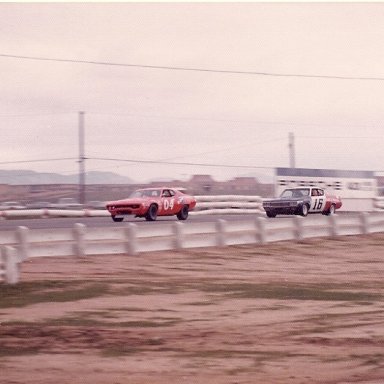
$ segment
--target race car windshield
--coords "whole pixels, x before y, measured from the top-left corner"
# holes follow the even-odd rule
[[[160,195],[160,190],[137,190],[130,195],[130,198],[135,198],[152,197],[159,197]]]
[[[310,195],[309,194],[309,190],[308,188],[304,188],[302,189],[287,189],[283,191],[280,197],[285,198],[298,198],[306,196]]]

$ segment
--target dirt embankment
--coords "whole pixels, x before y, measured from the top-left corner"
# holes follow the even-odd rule
[[[170,383],[268,383],[296,384],[303,383],[365,383],[384,383],[384,306],[383,302],[384,234],[327,239],[306,240],[300,243],[282,242],[272,244],[151,253],[134,256],[101,256],[79,259],[67,257],[33,259],[22,265],[22,283],[14,287],[0,285],[0,383],[47,384],[52,382],[77,384]]]

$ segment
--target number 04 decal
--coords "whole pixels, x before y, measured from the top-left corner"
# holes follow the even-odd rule
[[[315,199],[314,201],[313,210],[321,210],[323,203],[324,199],[320,198],[321,199]]]
[[[169,200],[165,199],[164,200],[163,202],[164,206],[164,210],[172,209],[170,210],[172,210],[174,206],[174,199]]]

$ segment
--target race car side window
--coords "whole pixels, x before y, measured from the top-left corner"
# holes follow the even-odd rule
[[[158,197],[159,195],[159,191],[157,190],[146,190],[148,191],[144,191],[143,196],[152,197]]]

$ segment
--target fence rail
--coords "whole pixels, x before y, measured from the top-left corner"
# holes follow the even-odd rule
[[[374,207],[378,210],[384,210],[384,196],[379,196],[381,197],[375,197],[374,200]]]
[[[259,196],[237,195],[221,195],[217,196],[196,196],[197,202],[196,208],[189,214],[194,215],[209,214],[207,215],[236,213],[247,214],[252,214],[264,212],[262,206],[262,198]],[[5,219],[10,220],[14,219],[35,218],[46,218],[44,219],[62,217],[109,217],[110,215],[108,211],[101,209],[81,209],[77,210],[61,209],[50,209],[13,210],[8,210],[0,211],[0,219]]]
[[[20,226],[14,231],[0,232],[0,243],[2,247],[0,276],[8,282],[14,282],[17,274],[17,264],[29,258],[38,257],[61,256],[76,256],[121,254],[136,255],[141,252],[173,250],[179,250],[189,248],[236,245],[241,244],[264,244],[270,242],[285,240],[294,240],[299,241],[307,238],[346,235],[366,234],[378,232],[384,232],[384,212],[342,215],[301,217],[297,216],[285,217],[278,220],[259,217],[250,220],[234,221],[226,221],[221,219],[208,222],[188,223],[176,222],[159,226],[150,224],[144,228],[132,223],[123,226],[102,228],[91,228],[79,223],[75,224],[73,228],[67,229],[31,229]]]
[[[205,215],[228,214],[255,214],[264,213],[262,206],[263,199],[259,196],[239,195],[218,195],[214,196],[206,195],[196,196],[197,204],[195,209],[189,215]],[[10,220],[14,219],[35,218],[42,218],[44,219],[62,217],[108,217],[111,215],[105,210],[86,209],[80,210],[54,209],[31,209],[29,210],[10,210],[0,211],[0,219],[5,219]],[[372,200],[372,211],[384,211],[384,197],[377,197]],[[357,206],[357,204],[353,199],[349,199],[352,201],[351,206]],[[355,211],[359,211],[357,208]]]

